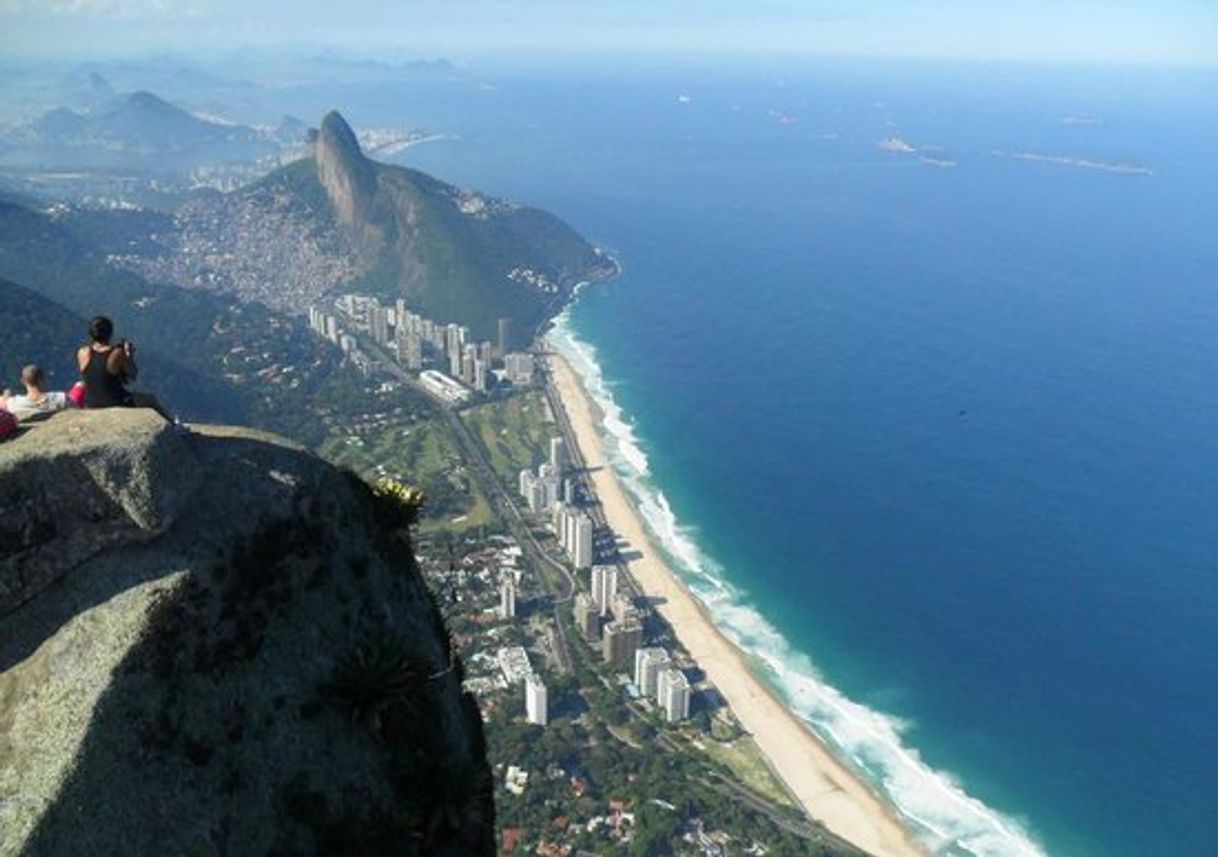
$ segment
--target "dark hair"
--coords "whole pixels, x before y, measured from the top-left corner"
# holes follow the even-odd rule
[[[45,380],[45,374],[41,367],[35,364],[31,364],[24,367],[21,374],[23,383],[34,386],[41,386]]]
[[[96,316],[89,323],[88,329],[90,338],[95,342],[104,345],[108,345],[113,332],[113,324],[111,320],[104,316]]]

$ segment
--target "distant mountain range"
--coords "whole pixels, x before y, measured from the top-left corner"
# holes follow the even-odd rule
[[[286,116],[277,128],[265,130],[193,114],[146,90],[114,97],[102,77],[93,75],[93,90],[99,98],[95,108],[83,112],[64,107],[52,109],[33,121],[11,129],[2,137],[7,149],[4,159],[6,165],[24,167],[129,167],[137,164],[149,172],[167,172],[227,161],[250,161],[273,154],[287,145],[303,142],[307,128],[302,121]]]

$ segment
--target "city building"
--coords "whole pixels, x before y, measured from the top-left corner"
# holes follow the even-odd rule
[[[561,479],[565,473],[567,468],[567,458],[564,438],[561,436],[550,438],[548,463],[555,475]]]
[[[594,642],[600,638],[600,611],[588,593],[580,592],[575,595],[574,608],[574,617],[576,626],[588,642]]]
[[[530,511],[535,514],[541,514],[547,509],[545,487],[532,470],[520,470],[519,479],[519,491]]]
[[[526,710],[528,722],[537,725],[546,726],[548,721],[548,694],[546,686],[536,674],[531,674],[526,680],[525,688],[526,698]]]
[[[644,697],[656,698],[658,689],[658,676],[661,670],[667,668],[671,662],[669,655],[664,649],[656,647],[639,648],[635,655],[635,664],[634,683]]]
[[[417,332],[409,331],[404,334],[404,346],[400,348],[399,358],[409,370],[418,371],[423,368],[423,357],[422,342]]]
[[[545,488],[545,499],[554,503],[552,507],[552,522],[559,543],[564,549],[577,569],[589,568],[592,564],[594,553],[593,533],[594,529],[591,517],[579,510],[558,502],[557,483],[550,473]],[[548,472],[548,464],[541,466]]]
[[[464,344],[461,350],[461,379],[467,384],[473,386],[474,384],[475,364],[478,358],[478,349],[476,345],[472,344]]]
[[[546,509],[551,509],[560,502],[561,484],[559,475],[555,473],[551,465],[547,462],[541,465],[538,470],[538,478],[543,487]]]
[[[504,357],[510,352],[511,346],[511,320],[507,318],[500,318],[498,321],[498,352],[499,356]]]
[[[518,386],[526,386],[532,383],[535,367],[533,354],[527,353],[509,353],[504,357],[506,379],[512,384]]]
[[[636,619],[629,619],[622,621],[614,620],[604,626],[602,642],[602,656],[604,661],[613,666],[630,670],[634,664],[635,654],[641,646],[643,633],[642,625]]]
[[[591,589],[593,601],[602,615],[607,615],[612,609],[617,595],[618,577],[618,570],[616,566],[604,565],[594,565],[591,572]],[[626,617],[616,616],[620,619]]]
[[[510,684],[516,684],[526,680],[533,672],[528,660],[527,651],[522,647],[514,646],[499,649],[496,658],[505,680]]]
[[[632,617],[638,617],[639,613],[635,606],[633,598],[627,592],[617,592],[612,603],[612,611],[615,619],[621,620]]]
[[[470,395],[470,391],[452,378],[440,372],[433,370],[425,370],[420,373],[419,380],[421,385],[429,392],[450,404],[458,404],[467,400]]]
[[[687,678],[681,670],[672,666],[659,671],[657,679],[657,702],[663,711],[668,722],[678,722],[689,718],[691,696],[691,689]]]
[[[513,575],[509,573],[505,576],[501,583],[500,592],[500,611],[502,618],[508,619],[516,617],[516,583]]]
[[[592,566],[593,558],[593,521],[587,514],[580,512],[575,517],[575,529],[574,538],[570,551],[572,562],[576,569],[584,569]]]
[[[379,344],[383,345],[389,342],[388,327],[388,312],[387,308],[380,306],[378,301],[372,300],[369,304],[368,308],[370,332],[374,341]]]

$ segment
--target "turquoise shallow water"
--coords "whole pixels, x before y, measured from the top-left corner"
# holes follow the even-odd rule
[[[622,258],[622,278],[587,292],[560,325],[561,337],[609,408],[618,462],[658,533],[729,634],[757,654],[790,702],[873,778],[943,854],[1218,854],[1218,829],[1210,806],[1218,792],[1218,433],[1218,169],[1218,80],[1206,73],[833,64],[813,68],[505,71],[483,76],[495,84],[365,103],[355,122],[402,112],[461,139],[411,149],[403,160],[444,177],[553,209]],[[1150,176],[1013,157],[1024,154],[1146,165]],[[891,154],[877,145],[894,135],[920,151]]]

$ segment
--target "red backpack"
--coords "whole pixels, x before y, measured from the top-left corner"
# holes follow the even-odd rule
[[[0,408],[0,440],[1,442],[17,432],[18,425],[17,419],[7,410]]]

